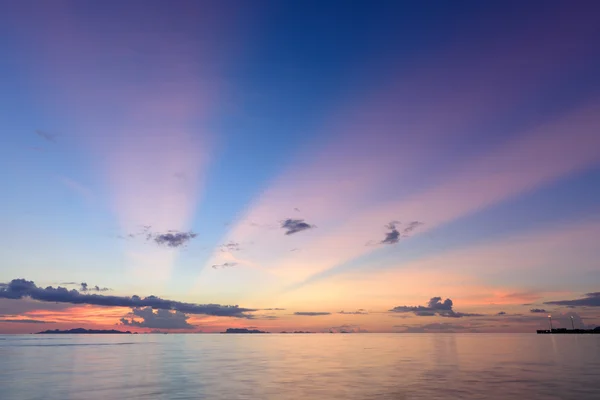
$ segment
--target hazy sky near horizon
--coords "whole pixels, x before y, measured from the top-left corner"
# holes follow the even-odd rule
[[[526,331],[547,326],[547,313],[553,313],[558,324],[600,325],[600,23],[600,4],[592,1],[501,2],[295,1],[0,1],[0,223],[0,332],[31,332],[50,328],[115,327],[141,330],[218,331],[228,327],[254,327],[265,330],[358,331]]]

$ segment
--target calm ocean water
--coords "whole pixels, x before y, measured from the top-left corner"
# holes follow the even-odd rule
[[[525,399],[600,399],[600,335],[559,336],[527,334],[395,334],[223,335],[217,334],[173,335],[76,335],[44,336],[38,335],[0,336],[0,400],[53,399],[228,399]]]

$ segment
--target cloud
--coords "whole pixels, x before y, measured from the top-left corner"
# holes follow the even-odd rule
[[[544,309],[532,308],[534,309],[530,309],[530,312],[533,313],[546,313],[548,312]]]
[[[553,301],[545,302],[544,304],[564,306],[571,306],[576,307],[574,306],[593,307],[600,307],[600,292],[593,292],[591,293],[587,293],[584,298],[572,300],[565,300]]]
[[[320,316],[331,315],[331,313],[329,312],[294,312],[294,315],[301,316]]]
[[[97,285],[90,287],[87,283],[83,282],[79,285],[81,286],[79,290],[81,292],[100,292],[109,291],[112,289],[105,287],[102,288]]]
[[[268,311],[284,311],[287,309],[283,308],[266,308],[261,310]]]
[[[399,223],[398,221],[393,221],[386,225],[386,228],[391,230],[390,232],[386,233],[386,237],[379,243],[383,244],[393,244],[398,243],[400,237],[400,233],[397,229],[395,225]]]
[[[353,315],[365,315],[369,313],[364,310],[365,309],[360,309],[356,311],[352,311],[348,312],[344,311],[343,310],[338,312],[338,314]]]
[[[38,324],[53,323],[53,321],[47,321],[32,319],[0,319],[0,323],[27,323]]]
[[[193,232],[170,231],[162,234],[154,234],[153,239],[157,244],[161,245],[165,245],[169,247],[175,248],[185,246],[189,241],[197,236],[197,234]]]
[[[224,252],[239,251],[241,250],[240,245],[240,244],[236,242],[231,241],[228,243],[224,244],[220,246],[221,251]]]
[[[82,294],[75,289],[69,290],[60,286],[56,288],[49,286],[45,288],[37,287],[34,282],[23,279],[13,279],[10,283],[0,286],[0,298],[11,299],[18,299],[29,298],[40,301],[64,303],[136,308],[151,307],[155,309],[172,310],[183,312],[187,314],[198,314],[242,318],[252,318],[248,313],[257,310],[233,306],[227,306],[216,304],[201,304],[187,303],[164,299],[154,296],[150,296],[143,298],[135,295],[130,297],[98,294]]]
[[[442,297],[432,297],[426,306],[398,306],[388,311],[396,313],[406,313],[411,312],[418,316],[433,316],[438,315],[442,317],[458,318],[467,317],[482,316],[482,314],[461,313],[453,310],[453,304],[452,300],[448,298],[442,302]]]
[[[404,237],[406,237],[421,225],[424,225],[424,223],[419,221],[412,221],[404,228],[402,232]]]
[[[218,264],[212,265],[213,270],[214,269],[220,269],[232,267],[239,265],[235,262],[226,262],[222,264]]]
[[[341,333],[367,333],[368,331],[364,329],[361,329],[359,325],[349,324],[344,324],[339,326],[335,326],[325,329],[324,332]]]
[[[53,134],[45,131],[39,130],[34,130],[35,134],[49,142],[56,143],[56,134]]]
[[[504,315],[508,314],[504,311],[501,311],[496,314],[498,315]]]
[[[287,219],[281,223],[281,228],[286,229],[286,235],[290,235],[306,230],[311,229],[316,227],[307,223],[302,219]]]
[[[125,318],[126,317],[120,319],[121,324],[127,326],[133,326],[158,329],[192,329],[196,327],[188,323],[189,316],[182,312],[178,311],[171,311],[163,309],[159,309],[155,311],[150,307],[143,308],[137,308],[133,309],[129,319]],[[143,320],[139,321],[134,318],[138,317]]]

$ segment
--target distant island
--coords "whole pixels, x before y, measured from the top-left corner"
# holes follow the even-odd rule
[[[36,334],[131,334],[131,331],[120,331],[112,329],[110,330],[100,330],[80,328],[73,328],[75,329],[63,330],[58,330],[60,329],[41,331]]]
[[[229,328],[224,332],[221,333],[230,334],[264,334],[269,333],[269,332],[257,330],[256,329],[238,328]]]
[[[597,327],[593,329],[573,329],[559,328],[548,330],[537,330],[537,334],[600,334],[600,327]]]
[[[291,334],[289,333],[296,334],[310,334],[315,332],[303,331],[295,331],[291,332],[283,331],[279,333],[286,334]]]

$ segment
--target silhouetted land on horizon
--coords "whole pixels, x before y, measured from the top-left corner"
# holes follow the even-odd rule
[[[63,330],[59,330],[59,329],[43,331],[36,334],[129,334],[133,333],[129,331],[107,330],[99,330],[80,328],[73,328],[75,329]]]
[[[597,327],[593,329],[572,329],[560,328],[549,330],[537,330],[537,334],[600,334],[600,327]]]
[[[254,329],[240,328],[229,328],[224,332],[221,333],[232,334],[264,334],[269,333],[271,332],[262,331]]]

